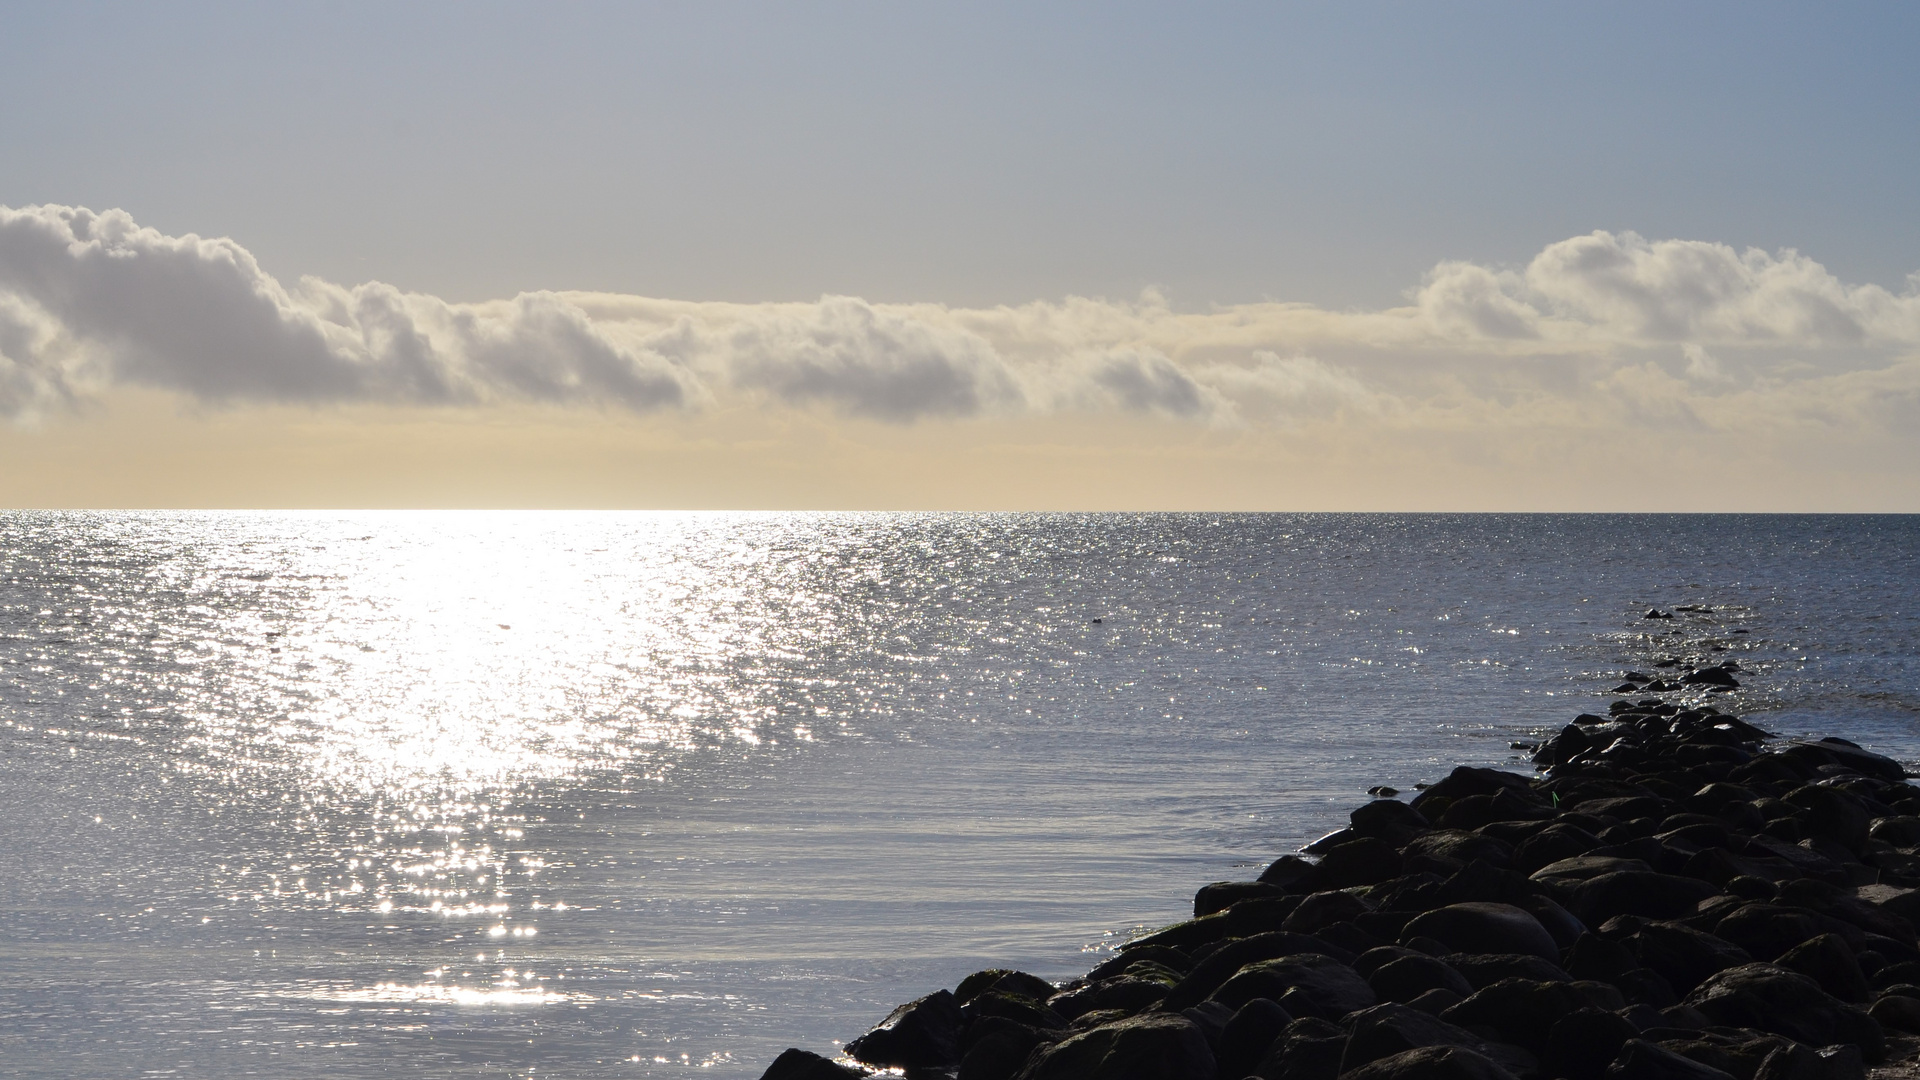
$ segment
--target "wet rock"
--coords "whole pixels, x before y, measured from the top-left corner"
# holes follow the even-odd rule
[[[1796,945],[1821,932],[1821,925],[1809,911],[1766,903],[1748,903],[1719,919],[1713,929],[1715,936],[1738,946],[1760,961],[1772,961]]]
[[[1831,764],[1839,765],[1863,775],[1895,783],[1901,782],[1905,776],[1904,768],[1893,760],[1866,750],[1849,741],[1829,736],[1816,741],[1794,740],[1777,753],[1782,757],[1791,758],[1816,767]]]
[[[1458,994],[1463,999],[1475,990],[1464,976],[1448,964],[1436,958],[1422,955],[1412,955],[1393,960],[1381,966],[1365,977],[1378,998],[1384,1001],[1407,1003],[1434,989],[1446,989]]]
[[[1730,690],[1739,688],[1740,685],[1731,672],[1723,667],[1709,667],[1697,670],[1682,677],[1681,684],[1687,686],[1702,686],[1710,688]]]
[[[1573,888],[1565,904],[1571,912],[1589,926],[1596,926],[1615,916],[1627,914],[1659,919],[1667,919],[1692,913],[1699,902],[1716,893],[1714,887],[1695,879],[1652,872],[1621,871],[1590,878]]]
[[[1684,995],[1718,972],[1752,963],[1755,958],[1739,946],[1715,936],[1678,923],[1654,922],[1644,925],[1623,942],[1640,961],[1641,965],[1659,974],[1677,993]]]
[[[1210,997],[1237,1009],[1258,996],[1273,999],[1296,1016],[1314,1016],[1333,1019],[1377,1003],[1377,999],[1365,980],[1349,966],[1325,956],[1310,954],[1300,954],[1250,964],[1240,969],[1214,992]]]
[[[1624,1045],[1619,1055],[1603,1075],[1623,1080],[1736,1080],[1730,1073],[1704,1065],[1645,1040],[1635,1038]]]
[[[1217,1063],[1200,1029],[1184,1017],[1168,1014],[1150,1014],[1095,1028],[1036,1051],[1018,1075],[1021,1080],[1213,1080]]]
[[[1191,972],[1179,981],[1166,998],[1166,1008],[1185,1008],[1203,1001],[1244,966],[1254,963],[1302,954],[1318,954],[1344,963],[1355,958],[1351,953],[1329,945],[1315,937],[1285,932],[1274,932],[1254,936],[1229,943],[1195,964]]]
[[[1532,954],[1497,953],[1477,954],[1449,953],[1441,958],[1462,975],[1477,991],[1505,979],[1519,978],[1540,982],[1571,982],[1573,977],[1553,962]]]
[[[961,1011],[968,1021],[989,1017],[1001,1017],[1038,1029],[1060,1029],[1067,1026],[1067,1020],[1043,1003],[1027,996],[994,990],[976,995],[961,1006]]]
[[[1447,1010],[1465,1000],[1466,995],[1445,987],[1428,990],[1406,1003],[1411,1007],[1438,1017]]]
[[[1482,1054],[1461,1046],[1433,1046],[1412,1050],[1373,1062],[1342,1075],[1341,1080],[1514,1080],[1514,1075]]]
[[[1311,871],[1285,885],[1290,892],[1310,893],[1376,884],[1401,874],[1402,855],[1388,842],[1372,837],[1361,837],[1328,851]]]
[[[1271,884],[1257,882],[1215,882],[1201,888],[1195,895],[1193,909],[1194,918],[1199,918],[1224,910],[1243,900],[1262,898],[1279,898],[1289,896],[1283,888]]]
[[[1264,1080],[1333,1080],[1337,1075],[1347,1038],[1345,1030],[1317,1017],[1303,1017],[1297,1019],[1284,1030],[1254,1072]]]
[[[1561,1017],[1590,1004],[1585,994],[1571,983],[1545,982],[1513,978],[1503,980],[1478,991],[1442,1014],[1442,1019],[1475,1030],[1485,1028],[1498,1032],[1501,1039],[1524,1047],[1537,1054],[1543,1052],[1553,1023]]]
[[[1773,1051],[1764,1059],[1753,1080],[1865,1080],[1866,1068],[1857,1048],[1843,1045],[1830,1046],[1816,1050],[1799,1043],[1790,1043]]]
[[[1347,1018],[1351,1031],[1340,1066],[1343,1075],[1371,1062],[1387,1058],[1421,1047],[1455,1046],[1471,1048],[1511,1072],[1532,1072],[1538,1064],[1533,1056],[1520,1048],[1487,1041],[1467,1030],[1405,1005],[1389,1003],[1364,1010]]]
[[[1758,963],[1732,968],[1712,976],[1685,999],[1684,1004],[1702,1012],[1717,1023],[1765,1031],[1815,1045],[1849,1042],[1859,1046],[1866,1060],[1879,1061],[1884,1049],[1884,1037],[1878,1023],[1865,1012],[1835,999],[1810,978],[1771,964]]]
[[[1899,994],[1887,994],[1874,1001],[1867,1011],[1870,1016],[1883,1027],[1905,1032],[1920,1034],[1920,999]]]
[[[1864,1004],[1869,998],[1868,984],[1852,949],[1838,935],[1827,933],[1810,938],[1781,955],[1777,961],[1780,966],[1812,978],[1829,994],[1841,1001],[1853,1004]]]
[[[974,1022],[968,1027],[965,1037],[965,1048],[958,1071],[957,1080],[1011,1080],[1024,1066],[1036,1047],[1056,1040],[1058,1036],[1001,1017],[989,1017]]]
[[[1560,954],[1559,947],[1538,920],[1526,911],[1508,904],[1471,902],[1449,905],[1419,916],[1406,925],[1406,935],[1430,937],[1443,942],[1459,952],[1523,952],[1557,962]]]
[[[1282,924],[1282,929],[1299,934],[1309,934],[1338,922],[1346,922],[1370,910],[1360,898],[1349,892],[1341,891],[1322,891],[1306,896]]]
[[[1550,1074],[1573,1080],[1598,1080],[1627,1041],[1638,1037],[1639,1031],[1631,1022],[1611,1012],[1588,1007],[1577,1009],[1555,1021],[1549,1032],[1541,1062]]]
[[[1314,869],[1314,864],[1296,855],[1286,855],[1277,859],[1266,868],[1258,878],[1258,882],[1285,887],[1290,885]]]
[[[1294,1019],[1286,1010],[1271,999],[1255,997],[1235,1012],[1224,1028],[1216,1044],[1217,1072],[1221,1077],[1238,1078],[1247,1076],[1253,1072]]]
[[[1449,867],[1449,874],[1477,859],[1497,868],[1509,865],[1513,851],[1512,845],[1494,838],[1459,830],[1440,830],[1412,840],[1403,848],[1408,872],[1430,865]]]
[[[816,1054],[797,1048],[789,1048],[781,1053],[762,1075],[761,1080],[857,1080],[867,1074],[858,1070],[849,1068]]]
[[[1166,983],[1135,977],[1121,976],[1092,983],[1074,990],[1057,994],[1047,1000],[1047,1006],[1061,1016],[1071,1021],[1096,1010],[1119,1010],[1129,1015],[1158,1004],[1165,998],[1171,988]]]
[[[1028,997],[1043,1001],[1056,991],[1056,987],[1048,981],[1024,972],[1011,969],[987,969],[968,975],[953,992],[956,1001],[962,1004],[985,992],[994,991]]]
[[[932,1069],[947,1067],[959,1062],[959,1039],[964,1017],[954,994],[944,989],[897,1007],[880,1025],[846,1044],[845,1053],[858,1061],[883,1068]]]

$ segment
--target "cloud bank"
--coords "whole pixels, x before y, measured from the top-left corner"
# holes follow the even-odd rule
[[[63,410],[120,387],[166,390],[203,404],[467,406],[528,402],[652,413],[696,413],[722,406],[817,411],[891,424],[1070,414],[1134,414],[1220,428],[1350,425],[1427,428],[1659,425],[1715,430],[1761,425],[1915,427],[1920,417],[1920,274],[1897,293],[1877,285],[1847,285],[1805,255],[1600,231],[1551,244],[1520,269],[1448,261],[1433,268],[1399,307],[1364,312],[1271,302],[1181,312],[1153,293],[1125,302],[1078,298],[978,310],[828,296],[811,303],[721,304],[590,293],[526,293],[509,300],[463,305],[377,283],[280,282],[237,242],[144,229],[124,212],[41,206],[0,210],[0,415],[19,417]]]

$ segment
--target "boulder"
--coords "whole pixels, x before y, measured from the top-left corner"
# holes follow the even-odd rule
[[[1348,922],[1370,910],[1364,902],[1352,893],[1344,891],[1322,891],[1306,896],[1283,921],[1281,930],[1302,934],[1310,934],[1338,922]]]
[[[1703,1064],[1642,1039],[1628,1041],[1603,1075],[1624,1080],[1736,1080],[1730,1073]]]
[[[958,1063],[960,1032],[965,1019],[954,994],[943,989],[895,1008],[882,1023],[846,1044],[845,1051],[848,1056],[864,1063],[884,1068],[921,1069],[944,1068]]]
[[[1868,1011],[1869,1015],[1884,1028],[1889,1028],[1911,1034],[1920,1034],[1920,999],[1900,994],[1887,994],[1874,1001]]]
[[[1279,886],[1257,881],[1251,882],[1223,881],[1203,886],[1195,895],[1193,909],[1194,918],[1199,918],[1225,910],[1243,900],[1259,898],[1277,898],[1289,895]]]
[[[1865,1012],[1835,999],[1810,978],[1772,964],[1758,963],[1727,969],[1709,978],[1686,997],[1684,1004],[1710,1017],[1717,1024],[1767,1031],[1816,1046],[1844,1042],[1859,1045],[1866,1060],[1878,1061],[1884,1053],[1884,1036],[1878,1023]]]
[[[1225,1077],[1237,1078],[1250,1076],[1294,1019],[1286,1010],[1271,999],[1255,997],[1235,1012],[1222,1031],[1215,1048],[1218,1075]]]
[[[1209,997],[1237,1009],[1258,996],[1273,999],[1296,1016],[1306,1015],[1332,1019],[1378,1003],[1372,990],[1353,968],[1329,957],[1307,953],[1253,963],[1241,968]]]
[[[1459,903],[1440,908],[1417,917],[1407,924],[1405,935],[1432,937],[1463,953],[1503,952],[1531,954],[1557,963],[1561,952],[1553,938],[1534,916],[1515,906],[1498,903]]]
[[[995,991],[1023,996],[1042,1001],[1054,994],[1057,988],[1048,981],[1027,973],[1011,969],[998,968],[982,970],[969,975],[963,979],[953,993],[959,1003],[964,1004],[980,994]],[[1130,952],[1126,955],[1137,955]]]
[[[1328,1021],[1315,1017],[1300,1017],[1288,1026],[1270,1048],[1254,1072],[1265,1080],[1319,1080],[1336,1076],[1347,1038],[1346,1031]]]
[[[1452,1046],[1469,1047],[1514,1073],[1531,1073],[1538,1065],[1533,1056],[1519,1047],[1490,1042],[1462,1028],[1403,1004],[1391,1003],[1372,1007],[1349,1016],[1345,1021],[1351,1032],[1339,1067],[1343,1075],[1366,1064],[1422,1047]]]
[[[1632,1023],[1615,1013],[1584,1006],[1555,1021],[1548,1034],[1542,1063],[1550,1074],[1573,1080],[1599,1080],[1626,1042],[1639,1036],[1639,1031]]]
[[[1376,884],[1400,875],[1403,856],[1389,843],[1374,837],[1361,837],[1327,852],[1311,870],[1285,885],[1290,892],[1310,893]]]
[[[1036,1051],[1017,1076],[1024,1080],[1215,1080],[1216,1061],[1200,1029],[1185,1017],[1158,1012],[1097,1027]]]
[[[1379,967],[1366,976],[1369,985],[1380,1000],[1405,1003],[1412,1001],[1428,991],[1439,988],[1453,991],[1463,998],[1471,994],[1475,989],[1461,973],[1442,960],[1424,955],[1416,954],[1395,959]]]
[[[761,1080],[857,1080],[867,1075],[857,1070],[848,1068],[822,1056],[797,1048],[789,1048],[780,1054],[762,1075]]]
[[[1323,955],[1344,962],[1354,959],[1353,954],[1308,935],[1285,932],[1270,932],[1227,943],[1194,964],[1191,971],[1177,983],[1166,999],[1166,1007],[1172,1009],[1185,1008],[1203,1001],[1244,966],[1261,961],[1308,953]]]
[[[1441,957],[1468,981],[1476,991],[1506,979],[1520,978],[1541,982],[1571,982],[1573,977],[1557,965],[1536,955],[1501,953],[1475,954],[1451,953]]]
[[[1171,986],[1159,981],[1124,975],[1088,984],[1056,995],[1047,1000],[1047,1006],[1067,1020],[1072,1021],[1090,1012],[1108,1010],[1121,1010],[1129,1015],[1158,1004],[1167,996]],[[863,1057],[859,1059],[881,1064],[871,1059]]]
[[[1432,1046],[1412,1050],[1373,1062],[1340,1076],[1340,1080],[1513,1080],[1515,1075],[1481,1054],[1461,1046]]]
[[[1618,871],[1591,878],[1574,887],[1567,900],[1568,909],[1588,926],[1596,926],[1615,916],[1628,914],[1657,919],[1668,919],[1691,914],[1699,902],[1717,893],[1714,887],[1696,879],[1652,872]]]
[[[1780,966],[1812,978],[1829,994],[1841,1001],[1853,1004],[1864,1004],[1869,998],[1869,987],[1852,948],[1838,935],[1827,933],[1810,938],[1781,955],[1777,961]]]
[[[1757,960],[1772,961],[1799,943],[1819,934],[1823,928],[1811,912],[1767,903],[1748,903],[1720,918],[1714,926],[1715,936],[1739,946]]]
[[[965,1048],[958,1071],[957,1080],[1011,1080],[1024,1066],[1036,1047],[1055,1040],[1056,1034],[1041,1031],[1005,1018],[987,1017],[970,1023],[964,1038]]]
[[[1650,922],[1641,927],[1623,942],[1634,954],[1643,966],[1656,972],[1678,993],[1684,995],[1717,972],[1754,962],[1754,957],[1740,947],[1720,938],[1678,923],[1668,922]]]
[[[1816,1050],[1799,1043],[1790,1043],[1769,1053],[1754,1075],[1754,1080],[1865,1080],[1866,1070],[1858,1048],[1846,1045],[1834,1045]]]
[[[1480,990],[1441,1014],[1442,1019],[1460,1026],[1475,1029],[1485,1028],[1499,1033],[1501,1039],[1524,1047],[1537,1054],[1544,1052],[1552,1025],[1561,1017],[1590,1004],[1585,992],[1571,983],[1543,982],[1511,977]]]

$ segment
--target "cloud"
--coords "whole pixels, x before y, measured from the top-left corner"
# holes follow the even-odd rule
[[[501,301],[461,305],[377,282],[346,286],[307,277],[285,286],[234,240],[162,235],[121,212],[42,206],[0,210],[0,415],[20,416],[69,408],[116,387],[158,388],[201,403],[381,404],[429,408],[531,402],[647,413],[699,411],[726,401],[741,409],[813,411],[891,424],[1082,413],[1133,415],[1202,426],[1476,431],[1668,424],[1711,433],[1794,416],[1884,426],[1912,417],[1912,361],[1920,345],[1920,274],[1898,294],[1877,285],[1848,285],[1799,252],[1740,251],[1723,244],[1598,232],[1549,244],[1522,268],[1440,262],[1399,307],[1348,312],[1282,302],[1178,310],[1153,291],[1122,301],[1078,297],[988,308],[876,303],[835,295],[804,303],[728,304],[591,293],[536,292]]]

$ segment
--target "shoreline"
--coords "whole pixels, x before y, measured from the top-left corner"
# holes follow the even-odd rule
[[[1613,701],[1605,715],[1583,714],[1531,750],[1539,775],[1463,766],[1404,801],[1389,787],[1352,812],[1348,826],[1272,862],[1256,880],[1205,884],[1195,896],[1193,918],[1130,940],[1084,976],[1056,985],[1022,972],[992,969],[901,1006],[834,1059],[792,1048],[768,1066],[762,1080],[850,1080],[877,1072],[967,1080],[1423,1080],[1596,1080],[1601,1077],[1792,1080],[1920,1077],[1920,793],[1898,763],[1842,739],[1780,739],[1715,706],[1739,688],[1737,664],[1685,664],[1667,657],[1657,677],[1633,672],[1614,692],[1650,695]]]

